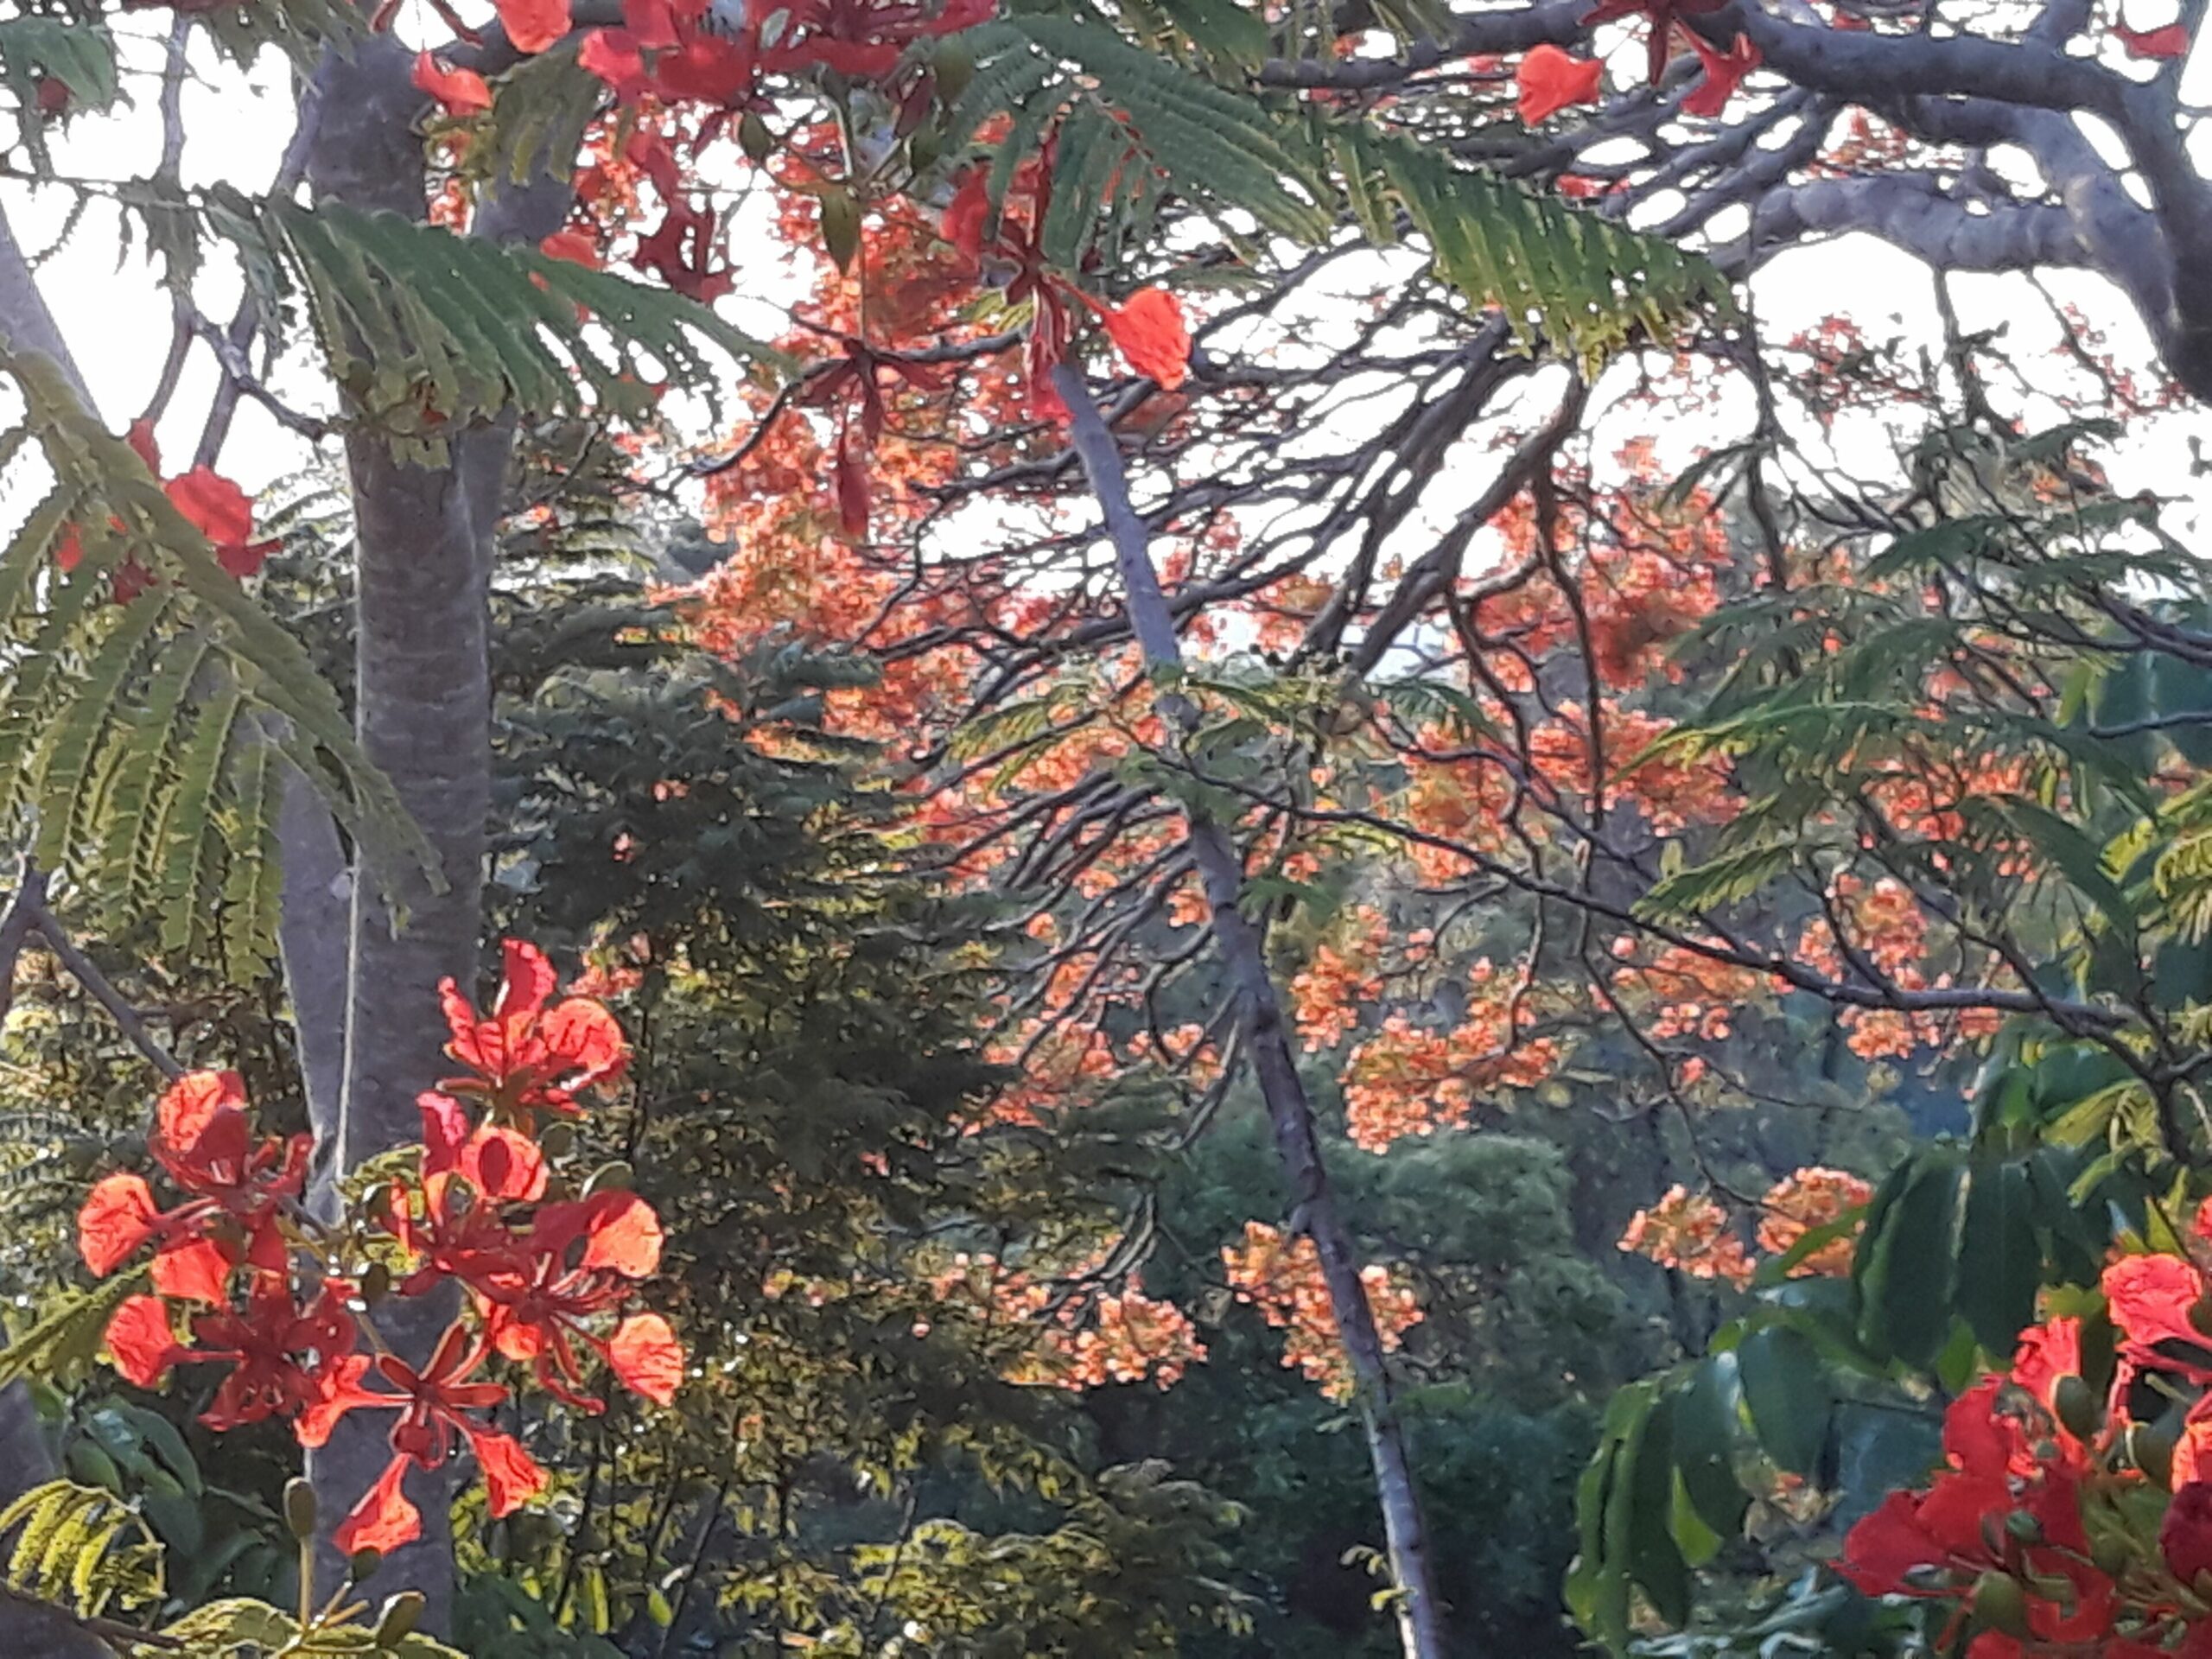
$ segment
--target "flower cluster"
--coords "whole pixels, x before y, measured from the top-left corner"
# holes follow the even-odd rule
[[[2200,1262],[2212,1259],[2212,1205],[2205,1207],[2181,1252],[2122,1255],[2102,1274],[2103,1309],[2051,1317],[2025,1332],[2008,1374],[1984,1378],[1949,1407],[1944,1431],[1945,1464],[1925,1490],[1895,1492],[1849,1533],[1840,1568],[1861,1591],[1951,1602],[1949,1640],[1971,1632],[1970,1659],[2090,1652],[2113,1659],[2212,1656],[2212,1279]],[[2108,1356],[2084,1332],[2108,1319],[2113,1336]]]
[[[1224,1246],[1222,1255],[1228,1279],[1240,1300],[1256,1306],[1270,1326],[1287,1331],[1283,1364],[1296,1367],[1330,1399],[1349,1399],[1356,1382],[1341,1344],[1315,1243],[1303,1233],[1289,1238],[1274,1226],[1248,1221],[1243,1246]],[[1395,1351],[1402,1344],[1404,1332],[1424,1317],[1414,1290],[1378,1263],[1362,1268],[1362,1281],[1384,1351]]]
[[[318,1221],[301,1206],[309,1139],[257,1135],[238,1076],[203,1071],[180,1077],[161,1097],[149,1151],[181,1200],[163,1210],[142,1175],[118,1171],[95,1185],[79,1215],[79,1249],[92,1272],[105,1277],[149,1244],[151,1294],[127,1297],[111,1317],[105,1341],[116,1369],[138,1387],[157,1388],[177,1366],[227,1365],[202,1421],[218,1430],[273,1418],[288,1422],[302,1446],[321,1446],[349,1411],[394,1412],[388,1468],[335,1531],[338,1548],[391,1550],[420,1535],[421,1516],[403,1489],[410,1469],[437,1469],[467,1450],[483,1476],[493,1515],[505,1515],[541,1491],[546,1477],[514,1434],[494,1426],[493,1413],[512,1397],[501,1361],[560,1401],[597,1412],[588,1363],[595,1358],[635,1394],[666,1405],[683,1379],[684,1351],[661,1315],[624,1310],[659,1262],[663,1231],[650,1205],[619,1184],[571,1180],[538,1133],[542,1125],[581,1113],[580,1095],[619,1076],[627,1047],[611,1014],[588,998],[556,999],[554,970],[535,946],[509,940],[498,1000],[485,1015],[450,981],[442,988],[453,1058],[464,1071],[419,1097],[424,1137],[415,1170],[374,1186],[335,1222]],[[464,1291],[463,1311],[419,1363],[395,1351],[375,1323],[385,1298],[416,1299],[450,1283]]]
[[[1842,1276],[1849,1272],[1859,1227],[1837,1228],[1847,1219],[1858,1224],[1873,1193],[1868,1183],[1844,1172],[1821,1166],[1800,1167],[1772,1185],[1757,1202],[1758,1248],[1777,1257],[1786,1255],[1808,1232],[1837,1226],[1834,1236],[1812,1247],[1787,1269],[1790,1277]],[[1633,1216],[1617,1247],[1694,1277],[1722,1281],[1739,1287],[1749,1283],[1759,1268],[1726,1208],[1709,1195],[1694,1194],[1678,1183],[1651,1206]]]

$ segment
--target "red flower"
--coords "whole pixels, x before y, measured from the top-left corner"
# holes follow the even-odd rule
[[[175,1340],[168,1305],[157,1296],[127,1298],[111,1318],[105,1335],[108,1349],[118,1371],[137,1386],[153,1389],[175,1364],[227,1363],[232,1366],[200,1420],[219,1431],[271,1418],[295,1418],[326,1400],[337,1380],[358,1375],[366,1358],[352,1353],[357,1337],[355,1325],[331,1287],[326,1287],[304,1308],[297,1304],[287,1282],[273,1275],[258,1274],[244,1311],[225,1306],[194,1316],[190,1346]]]
[[[465,1443],[484,1474],[492,1515],[505,1516],[544,1488],[544,1473],[514,1438],[493,1428],[473,1414],[495,1408],[508,1397],[499,1383],[471,1381],[490,1351],[457,1324],[445,1332],[428,1363],[419,1371],[394,1356],[384,1355],[375,1362],[376,1371],[398,1391],[395,1395],[354,1387],[342,1408],[396,1408],[401,1414],[391,1433],[394,1461],[336,1531],[336,1541],[341,1551],[372,1547],[387,1550],[419,1535],[419,1514],[404,1494],[404,1471],[409,1465],[429,1470],[441,1466]]]
[[[1924,1493],[1893,1492],[1848,1534],[1839,1568],[1863,1592],[1961,1599],[1984,1573],[2003,1573],[2024,1580],[2028,1624],[2038,1640],[2079,1643],[2101,1637],[2110,1619],[2112,1581],[2088,1561],[2088,1542],[2081,1520],[2078,1478],[2066,1468],[2036,1464],[2020,1424],[1995,1408],[2005,1378],[1987,1377],[1954,1402],[1946,1414],[1944,1441],[1948,1466]],[[2030,1545],[2006,1529],[2006,1518],[2018,1510],[2034,1521],[2037,1542]]]
[[[2149,31],[2137,31],[2117,21],[2113,26],[2113,33],[2128,56],[2139,60],[2159,60],[2186,57],[2192,42],[2186,26],[2177,22]]]
[[[154,1285],[162,1294],[215,1305],[226,1300],[228,1274],[241,1263],[281,1274],[288,1265],[287,1248],[278,1224],[282,1211],[302,1189],[310,1143],[306,1135],[254,1141],[240,1081],[233,1072],[199,1071],[172,1083],[158,1103],[149,1148],[172,1180],[193,1198],[172,1211],[158,1212],[144,1179],[127,1172],[110,1175],[94,1186],[79,1215],[79,1249],[94,1274],[104,1277],[148,1240],[160,1240],[153,1267]]]
[[[1555,45],[1541,44],[1527,52],[1516,67],[1515,79],[1517,90],[1516,113],[1525,124],[1534,126],[1570,105],[1594,102],[1599,97],[1603,72],[1603,63],[1575,58]]]
[[[580,264],[591,269],[599,269],[602,264],[596,238],[593,232],[582,228],[572,226],[549,234],[539,244],[540,251],[550,257]]]
[[[535,54],[545,51],[565,36],[572,25],[569,0],[495,0],[497,13],[512,44],[520,53]]]
[[[594,1412],[604,1403],[582,1392],[584,1376],[577,1344],[601,1354],[627,1387],[665,1404],[681,1379],[683,1354],[664,1320],[652,1315],[637,1315],[619,1326],[613,1338],[601,1338],[588,1326],[626,1301],[634,1281],[649,1276],[658,1265],[664,1234],[652,1207],[627,1190],[601,1191],[582,1202],[547,1206],[515,1255],[469,1281],[484,1315],[486,1336],[502,1357],[531,1363],[540,1385],[572,1405]]]
[[[275,540],[251,543],[251,504],[239,486],[204,466],[197,466],[164,486],[171,504],[208,539],[223,569],[240,581],[258,573],[268,552],[279,544]]]
[[[1691,43],[1705,70],[1700,83],[1683,100],[1681,108],[1684,113],[1709,118],[1720,115],[1744,77],[1763,61],[1756,46],[1739,32],[1726,54],[1715,53],[1701,37],[1691,33]]]
[[[548,1006],[556,985],[552,967],[539,950],[525,942],[509,940],[504,945],[504,979],[488,1018],[480,1018],[450,979],[440,990],[453,1039],[446,1052],[475,1075],[444,1080],[441,1086],[450,1092],[484,1100],[494,1117],[516,1121],[527,1128],[534,1114],[576,1115],[578,1091],[613,1080],[626,1064],[629,1052],[619,1024],[602,1005],[585,998],[569,998]]]
[[[447,116],[463,118],[488,111],[493,106],[493,95],[486,81],[474,70],[447,68],[426,49],[417,54],[411,79],[415,88],[438,101]]]

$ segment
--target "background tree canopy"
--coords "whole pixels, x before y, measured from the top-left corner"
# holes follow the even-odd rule
[[[1,1647],[26,1653],[920,1656],[2199,1652],[2212,1637],[2208,1050],[2212,630],[2195,542],[2207,326],[2190,271],[2212,234],[2190,67],[2201,8],[1559,1],[1261,6],[1229,0],[625,0],[1,5],[0,817],[17,873],[0,920]]]

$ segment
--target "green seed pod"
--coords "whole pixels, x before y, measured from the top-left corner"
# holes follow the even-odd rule
[[[2136,1425],[2129,1430],[2126,1446],[2131,1460],[2157,1485],[2171,1489],[2171,1462],[2178,1440],[2172,1431],[2158,1425]]]
[[[1973,1615],[1978,1625],[2019,1638],[2031,1635],[2024,1592],[2018,1581],[2005,1573],[1991,1572],[1984,1573],[1976,1584],[1973,1601]]]
[[[743,152],[755,166],[763,165],[775,147],[774,136],[763,118],[757,112],[747,111],[741,118],[738,129],[739,143]]]
[[[972,54],[955,37],[948,37],[940,42],[931,60],[931,70],[939,99],[948,108],[957,102],[973,79],[976,67]]]
[[[2134,1551],[2124,1535],[2107,1534],[2092,1540],[2090,1553],[2092,1562],[2106,1577],[2117,1579],[2133,1563]]]
[[[2060,1377],[2055,1387],[2053,1399],[2055,1414],[2063,1426],[2078,1439],[2086,1440],[2094,1437],[2101,1425],[2101,1413],[2094,1392],[2082,1377],[2072,1374]]]
[[[385,1602],[375,1631],[375,1639],[379,1647],[392,1647],[415,1630],[424,1609],[426,1599],[420,1591],[410,1590],[395,1594]]]
[[[309,1481],[302,1478],[294,1478],[287,1482],[283,1491],[283,1511],[288,1529],[296,1540],[303,1542],[312,1540],[315,1533],[318,1518],[318,1507],[315,1494]]]
[[[613,1160],[601,1166],[594,1172],[584,1190],[584,1196],[589,1197],[604,1191],[631,1189],[634,1181],[634,1172],[629,1164],[621,1160]]]
[[[861,213],[848,192],[834,187],[824,189],[818,199],[823,246],[841,273],[848,270],[859,248],[861,227]]]

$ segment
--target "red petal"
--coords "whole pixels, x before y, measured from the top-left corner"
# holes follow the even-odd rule
[[[476,1133],[461,1156],[461,1173],[486,1198],[496,1200],[531,1202],[543,1196],[547,1182],[546,1157],[535,1141],[512,1129],[488,1125]]]
[[[404,1495],[403,1486],[410,1460],[397,1456],[334,1532],[334,1541],[340,1553],[350,1555],[365,1548],[388,1554],[422,1535],[421,1514]]]
[[[651,85],[638,39],[630,30],[602,28],[588,34],[577,55],[579,66],[604,82],[620,102],[633,102],[645,92]]]
[[[251,533],[251,501],[240,486],[203,464],[169,482],[163,487],[174,506],[213,543],[219,546],[246,543]]]
[[[2134,1344],[2147,1345],[2172,1338],[2202,1348],[2211,1344],[2190,1320],[2190,1310],[2205,1290],[2204,1281],[2193,1265],[2174,1255],[2139,1255],[2123,1258],[2105,1269],[2101,1283],[2113,1321]]]
[[[2170,60],[2187,56],[2191,43],[2187,27],[2177,22],[2152,30],[2137,31],[2116,22],[2112,30],[2128,56],[2140,60]]]
[[[669,0],[622,0],[622,13],[625,27],[639,48],[656,51],[675,48],[681,41]]]
[[[149,472],[158,474],[160,468],[160,457],[153,422],[143,417],[130,422],[125,435],[125,442],[143,461]]]
[[[503,943],[503,979],[492,1011],[494,1018],[505,1018],[518,1013],[533,1013],[543,1007],[557,986],[557,976],[543,952],[530,942],[510,939]]]
[[[588,1242],[581,1264],[585,1269],[607,1268],[632,1279],[649,1277],[658,1266],[664,1239],[664,1231],[652,1206],[631,1191],[615,1190],[600,1193],[588,1202],[594,1212],[586,1224]]]
[[[671,1405],[683,1380],[685,1359],[683,1349],[664,1319],[655,1313],[640,1313],[624,1319],[607,1344],[607,1355],[610,1366],[626,1387],[656,1404]]]
[[[157,1214],[148,1184],[137,1174],[118,1172],[105,1178],[91,1190],[78,1217],[79,1245],[87,1266],[96,1276],[105,1277],[152,1236]]]
[[[587,998],[569,998],[556,1005],[539,1025],[538,1035],[547,1050],[570,1071],[594,1081],[613,1077],[622,1070],[629,1058],[626,1039],[619,1021],[602,1004]]]
[[[1151,379],[1165,390],[1173,390],[1184,384],[1192,342],[1179,300],[1166,289],[1153,286],[1137,292],[1122,306],[1107,312],[1105,330],[1134,371]]]
[[[225,1306],[229,1300],[228,1282],[232,1264],[221,1249],[210,1239],[194,1238],[163,1247],[154,1257],[150,1278],[156,1290],[167,1298],[199,1302],[208,1306]]]
[[[117,1370],[135,1385],[149,1389],[157,1386],[171,1367],[189,1351],[175,1341],[167,1306],[159,1297],[139,1295],[125,1299],[112,1315],[105,1332],[105,1344]]]
[[[435,1091],[425,1091],[418,1096],[418,1109],[422,1119],[424,1151],[423,1173],[426,1176],[445,1173],[458,1168],[462,1152],[471,1137],[471,1127],[461,1104],[449,1096]]]
[[[1522,58],[1516,69],[1516,112],[1523,124],[1534,126],[1570,105],[1596,101],[1603,73],[1602,62],[1577,59],[1554,44],[1535,46]]]
[[[172,1151],[188,1154],[218,1117],[226,1110],[243,1111],[246,1103],[242,1080],[235,1071],[200,1071],[188,1073],[169,1084],[156,1106],[156,1122],[161,1137]]]
[[[534,54],[544,51],[563,38],[573,24],[569,0],[496,0],[496,10],[510,41],[518,52]]]
[[[848,444],[840,443],[833,464],[833,482],[842,531],[849,537],[858,537],[866,533],[870,519],[871,495],[868,469],[864,462],[855,456]]]
[[[602,263],[596,238],[591,232],[577,227],[570,227],[549,234],[539,244],[540,251],[549,257],[598,270]]]
[[[308,1378],[317,1397],[301,1412],[293,1427],[299,1445],[311,1448],[325,1446],[338,1421],[353,1408],[398,1407],[404,1403],[398,1397],[367,1389],[360,1384],[373,1363],[366,1354],[342,1354]]]
[[[467,1438],[486,1483],[491,1516],[500,1518],[542,1492],[548,1480],[544,1471],[514,1437],[493,1431],[471,1430]]]
[[[980,168],[970,169],[961,181],[942,218],[941,231],[946,240],[974,263],[981,260],[985,227],[989,213],[987,171]]]
[[[413,72],[413,84],[416,89],[437,100],[448,115],[459,118],[486,112],[493,107],[493,95],[485,78],[473,70],[446,68],[426,50],[418,53]]]
[[[57,568],[65,574],[73,571],[82,560],[82,538],[80,530],[73,524],[65,527],[55,543],[53,556]]]

